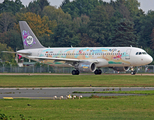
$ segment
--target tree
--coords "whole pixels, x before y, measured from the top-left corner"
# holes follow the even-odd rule
[[[128,9],[124,4],[120,4],[119,9],[119,11],[123,17],[124,18],[131,20],[130,15],[130,13]]]
[[[29,12],[33,12],[33,13],[41,15],[42,12],[45,6],[49,6],[49,4],[48,0],[35,0],[31,2],[30,2],[27,8],[26,7],[28,13]]]
[[[130,13],[130,16],[133,18],[135,18],[138,13],[140,10],[139,11],[140,3],[139,4],[138,0],[124,0],[126,1],[125,4],[127,7]]]
[[[35,0],[33,2],[31,1],[28,6],[29,7],[26,7],[27,12],[31,12],[36,14],[40,14],[41,13],[41,9],[38,2]]]
[[[100,47],[100,44],[95,42],[95,41],[86,34],[83,34],[81,38],[81,40],[79,46],[84,47]]]
[[[154,27],[151,34],[151,43],[150,47],[154,50]]]
[[[150,47],[151,43],[151,37],[152,31],[154,27],[154,11],[149,11],[147,15],[141,17],[139,22],[140,24],[139,25],[141,26],[138,26],[139,32],[138,33],[140,37],[139,40],[140,40],[139,43],[140,46],[149,47]]]
[[[48,17],[46,16],[42,18],[38,15],[37,15],[34,13],[29,12],[27,13],[20,13],[16,14],[16,17],[17,21],[27,21],[27,23],[28,23],[30,27],[36,35],[36,36],[40,36],[45,35],[43,34],[49,35],[53,33],[51,30],[51,29],[54,29],[50,27],[55,27],[56,25],[55,21],[50,21]],[[19,28],[19,24],[17,23],[16,22],[15,28],[20,32]]]
[[[64,0],[61,5],[62,6],[66,5],[66,4],[70,3],[70,0]]]
[[[45,6],[49,6],[49,4],[48,0],[38,0],[39,5],[41,9],[41,12]]]
[[[1,52],[3,51],[14,51],[10,48],[12,47],[7,47],[7,45],[5,44],[1,44],[0,42],[0,59],[3,61],[11,61],[11,59],[12,59],[16,56],[13,54],[9,54]]]
[[[42,16],[47,16],[50,18],[48,19],[52,21],[55,20],[57,21],[57,23],[61,20],[67,19],[70,20],[72,19],[70,14],[66,13],[65,14],[61,8],[56,9],[54,6],[48,6],[44,7],[44,8],[42,12]]]
[[[8,13],[4,12],[5,13],[0,14],[0,27],[3,33],[4,32],[5,32],[9,30],[9,29],[13,29],[15,21],[15,18],[12,13]]]
[[[79,34],[77,34],[74,30],[73,22],[70,20],[70,21],[65,19],[60,21],[59,22],[59,23],[56,28],[55,27],[54,33],[51,37],[51,42],[52,42],[54,47],[70,47],[72,45],[74,47],[80,46],[79,45]]]
[[[88,36],[94,39],[96,43],[97,43],[97,42],[101,44],[101,46],[107,46],[109,41],[108,40],[110,32],[111,31],[108,31],[110,26],[107,12],[106,11],[104,5],[100,5],[102,6],[97,6],[95,10],[91,13],[90,20],[88,27],[89,33],[88,31]]]
[[[90,23],[90,18],[86,15],[81,15],[81,17],[74,18],[73,23],[74,28],[75,32],[82,34],[81,35],[82,37],[83,33],[87,33],[88,25],[89,21]]]
[[[129,46],[131,45],[135,47],[136,46],[138,45],[138,37],[134,34],[135,32],[133,26],[134,26],[133,22],[130,21],[124,18],[125,19],[122,19],[118,22],[116,23],[115,32],[114,30],[114,35],[111,41],[112,46],[124,47]]]
[[[20,12],[21,9],[25,7],[24,6],[20,0],[15,0],[15,2],[12,0],[3,0],[5,1],[1,4],[0,5],[0,13],[6,12],[10,12],[14,14],[18,12]]]
[[[16,48],[21,49],[23,48],[22,40],[21,36],[18,32],[14,30],[10,30],[10,31],[2,33],[0,33],[1,38],[0,36],[0,42],[4,44],[6,44],[11,47],[15,52]]]
[[[25,7],[20,0],[15,0],[15,6],[16,4],[15,9],[16,12],[20,12],[21,10],[25,8]]]
[[[95,9],[96,6],[100,5],[100,1],[96,0],[75,0],[71,2],[68,0],[64,0],[61,6],[60,6],[65,13],[69,12],[67,13],[71,14],[72,18],[79,17],[83,14],[87,15],[88,16],[89,16],[91,12]]]

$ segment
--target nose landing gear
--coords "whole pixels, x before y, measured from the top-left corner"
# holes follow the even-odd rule
[[[131,68],[131,75],[135,75],[136,73],[136,72],[132,66]]]

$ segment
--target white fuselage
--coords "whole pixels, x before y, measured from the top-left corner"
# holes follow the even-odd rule
[[[21,55],[29,59],[32,59],[31,56],[43,57],[58,58],[76,59],[84,61],[95,62],[95,63],[98,68],[105,67],[118,67],[139,66],[146,65],[152,62],[153,60],[153,58],[142,49],[133,47],[76,47],[74,48],[49,48],[31,49],[26,49],[18,51],[18,52],[23,53],[29,53],[32,55]],[[39,62],[41,62],[45,64],[49,64],[55,66],[70,66],[71,62],[62,61],[52,60],[43,60]],[[38,59],[34,59],[32,60],[39,61],[39,59]]]

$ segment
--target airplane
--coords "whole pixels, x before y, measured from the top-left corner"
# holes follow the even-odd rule
[[[48,48],[43,46],[39,41],[29,26],[26,21],[19,21],[20,28],[23,42],[24,49],[23,50],[19,50],[16,52],[3,51],[3,52],[10,53],[15,53],[25,58],[36,61],[41,63],[48,64],[53,66],[66,67],[74,67],[75,70],[72,71],[72,75],[79,75],[81,71],[82,72],[94,72],[95,75],[99,75],[103,73],[102,72],[100,68],[104,67],[108,67],[113,69],[117,71],[126,71],[130,69],[131,69],[131,74],[133,75],[137,73],[134,69],[135,66],[141,66],[149,64],[153,61],[153,59],[147,52],[140,48],[132,47],[68,47],[70,48],[62,47]]]

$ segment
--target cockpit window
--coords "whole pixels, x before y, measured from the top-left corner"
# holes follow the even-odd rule
[[[148,53],[144,52],[142,52],[143,55],[144,53],[144,55]]]
[[[148,53],[144,52],[136,52],[136,55],[146,55]]]

